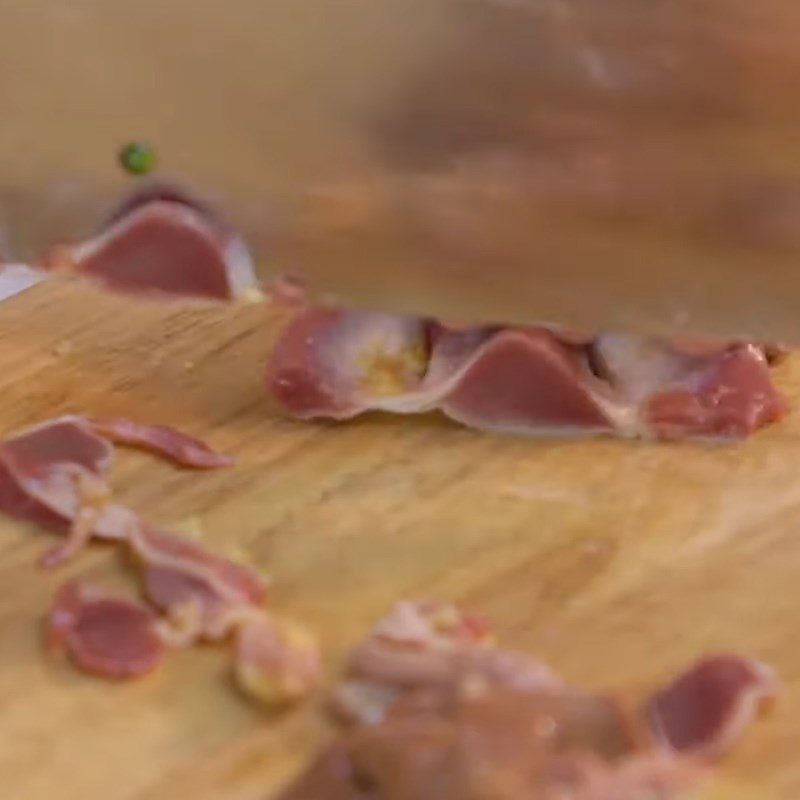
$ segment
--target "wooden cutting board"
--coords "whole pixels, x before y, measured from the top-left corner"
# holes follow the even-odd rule
[[[568,678],[586,686],[642,694],[704,652],[735,649],[774,663],[786,689],[770,719],[756,726],[726,764],[727,777],[768,788],[788,800],[800,795],[800,414],[738,446],[713,446],[610,441],[561,442],[503,438],[464,430],[438,418],[370,417],[339,425],[297,423],[282,418],[261,391],[262,370],[279,317],[262,306],[238,310],[139,305],[77,286],[43,285],[0,305],[0,434],[66,412],[93,412],[179,426],[238,458],[234,469],[202,474],[178,471],[143,455],[121,453],[113,476],[118,498],[157,522],[175,526],[224,553],[250,562],[274,577],[274,606],[307,622],[319,635],[330,677],[345,651],[397,597],[427,595],[457,599],[495,621],[501,641],[542,656]],[[229,682],[226,648],[209,647],[176,654],[159,673],[133,684],[112,684],[86,677],[41,653],[41,621],[55,587],[72,575],[114,585],[135,585],[112,548],[97,546],[57,572],[45,573],[34,566],[49,536],[32,527],[0,518],[0,788],[9,800],[253,800],[269,797],[327,733],[315,705],[281,716],[266,715],[240,697]],[[779,368],[780,383],[800,407],[800,358]]]

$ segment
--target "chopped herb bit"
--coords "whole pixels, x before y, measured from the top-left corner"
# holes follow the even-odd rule
[[[148,173],[155,167],[155,153],[152,147],[146,144],[139,142],[135,142],[125,145],[121,150],[119,156],[119,160],[122,166],[127,172],[137,175],[143,175]]]

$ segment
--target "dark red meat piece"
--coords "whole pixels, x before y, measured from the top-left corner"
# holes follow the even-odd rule
[[[763,704],[775,695],[777,687],[773,671],[762,663],[736,655],[721,655],[707,658],[696,664],[669,686],[654,695],[649,708],[650,720],[660,742],[666,747],[679,753],[713,757],[725,752],[757,715]]]

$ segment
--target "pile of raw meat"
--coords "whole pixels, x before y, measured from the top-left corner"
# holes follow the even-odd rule
[[[399,603],[352,654],[345,681],[334,691],[332,706],[343,732],[281,796],[280,800],[589,800],[667,800],[688,797],[702,784],[713,761],[724,754],[774,693],[777,685],[769,667],[738,655],[719,655],[699,661],[668,685],[654,692],[639,709],[616,696],[587,693],[565,682],[542,663],[517,652],[500,649],[492,644],[485,624],[447,604],[425,601]]]

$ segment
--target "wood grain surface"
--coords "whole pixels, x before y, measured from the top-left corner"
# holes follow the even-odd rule
[[[600,690],[620,688],[637,697],[704,652],[737,649],[775,664],[785,690],[771,717],[755,727],[725,765],[726,777],[789,800],[800,796],[800,643],[800,415],[740,445],[714,447],[601,440],[570,442],[511,439],[470,432],[436,418],[367,417],[341,426],[283,420],[261,391],[262,367],[280,319],[267,308],[219,309],[139,305],[76,286],[40,285],[0,306],[0,434],[63,412],[112,413],[182,427],[237,457],[237,467],[208,475],[177,471],[142,455],[121,453],[112,479],[119,498],[156,522],[177,526],[222,553],[246,560],[274,577],[274,606],[303,620],[319,634],[330,679],[345,651],[397,597],[423,595],[455,598],[492,618],[502,641],[543,657],[569,679]],[[54,574],[34,567],[49,536],[33,527],[1,519],[0,530],[0,782],[3,796],[15,800],[252,800],[269,798],[328,732],[316,705],[279,716],[265,714],[240,697],[230,683],[226,649],[208,647],[177,654],[155,676],[121,686],[85,677],[41,652],[41,622],[54,588],[69,576],[83,576],[105,584],[133,586],[133,579],[112,548],[97,546]],[[800,404],[800,361],[791,359],[778,369],[781,386]]]

